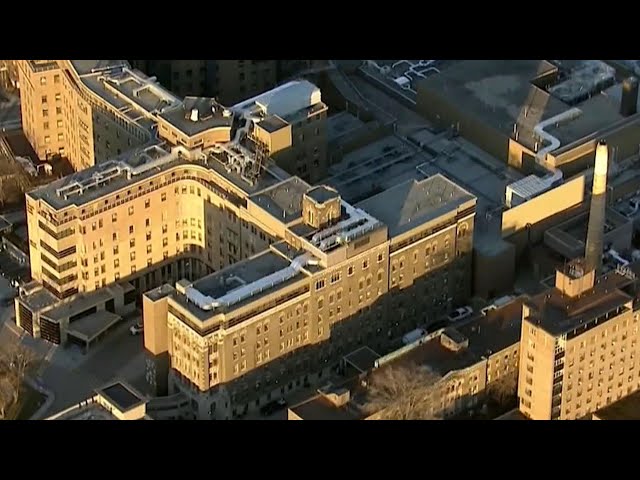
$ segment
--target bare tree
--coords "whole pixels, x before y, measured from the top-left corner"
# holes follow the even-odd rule
[[[377,413],[380,418],[390,420],[425,420],[438,419],[431,412],[433,404],[431,400],[435,384],[440,377],[427,367],[415,365],[410,366],[398,367],[388,366],[374,372],[367,387],[367,401],[364,409],[371,415]]]
[[[5,418],[7,408],[19,402],[26,376],[36,369],[39,363],[39,359],[34,351],[19,343],[13,344],[0,352],[0,419]]]
[[[517,396],[517,380],[518,382],[516,371],[511,374],[507,374],[488,384],[486,391],[488,398],[500,406],[509,406]]]

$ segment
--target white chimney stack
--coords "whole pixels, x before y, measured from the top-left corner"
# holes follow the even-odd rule
[[[191,110],[190,120],[194,122],[197,122],[198,120],[198,110],[194,108],[194,109]]]

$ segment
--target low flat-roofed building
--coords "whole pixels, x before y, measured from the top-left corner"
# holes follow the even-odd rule
[[[360,377],[353,377],[337,385],[330,384],[318,390],[316,395],[288,409],[288,420],[327,420],[332,421],[361,420],[366,419],[368,415],[363,409],[362,401],[364,400],[365,389],[360,383]]]
[[[115,382],[95,391],[95,395],[84,401],[47,418],[46,420],[152,420],[146,413],[146,407],[147,399],[129,385],[122,382]]]
[[[640,392],[636,391],[593,413],[592,418],[594,420],[640,420]]]
[[[455,63],[446,69],[419,82],[417,89],[417,109],[437,125],[454,129],[497,158],[508,158],[509,164],[517,167],[526,166],[546,145],[534,131],[541,128],[558,142],[545,154],[548,165],[563,169],[567,173],[577,173],[590,165],[594,158],[596,137],[605,139],[609,145],[617,149],[619,158],[625,158],[637,152],[636,138],[640,127],[640,116],[635,113],[627,116],[622,113],[620,101],[602,91],[620,82],[616,78],[614,69],[601,60],[570,61],[514,60],[507,62],[492,60],[468,60]]]
[[[570,259],[577,258],[584,253],[589,217],[588,213],[584,212],[547,230],[544,235],[544,244],[565,258]],[[617,252],[626,252],[632,247],[633,221],[620,214],[612,208],[608,208],[605,213],[604,226],[604,235],[603,240],[605,245],[609,245]]]

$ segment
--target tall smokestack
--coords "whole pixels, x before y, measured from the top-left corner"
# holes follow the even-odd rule
[[[596,148],[596,152],[592,192],[591,202],[585,252],[586,261],[588,270],[595,270],[596,274],[600,273],[602,266],[603,244],[606,201],[607,178],[608,164],[608,147],[604,141],[600,141]]]
[[[620,111],[621,115],[626,117],[635,114],[637,111],[638,94],[639,90],[638,79],[635,77],[629,77],[623,81],[622,86],[621,102]]]

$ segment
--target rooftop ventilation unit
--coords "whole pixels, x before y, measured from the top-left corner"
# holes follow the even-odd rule
[[[198,120],[198,110],[194,108],[194,109],[191,110],[190,119],[193,122],[197,122]]]

